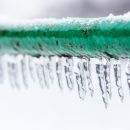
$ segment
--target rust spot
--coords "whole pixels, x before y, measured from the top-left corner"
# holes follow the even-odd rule
[[[41,51],[42,49],[43,51],[42,46],[38,41],[38,45]]]
[[[47,33],[43,32],[43,36],[46,36],[46,34]]]
[[[74,47],[72,43],[69,43],[69,45],[72,49]]]
[[[95,34],[97,31],[95,27],[94,32]]]
[[[107,44],[104,45],[106,46],[104,47],[109,48],[109,45]]]
[[[1,34],[2,32],[2,35],[6,35],[8,31],[6,30],[2,30]]]
[[[41,55],[37,54],[36,53],[35,57],[40,58]]]
[[[69,58],[73,57],[69,54],[65,53],[60,55],[63,57],[67,57]]]
[[[32,48],[35,49],[35,48],[33,44]]]
[[[58,47],[59,43],[58,40],[56,40],[56,44]]]
[[[82,30],[83,34],[87,35],[88,31],[85,29]]]
[[[15,45],[14,43],[14,48],[13,46],[14,50],[18,51],[18,49],[20,45],[19,41],[17,41]]]
[[[20,47],[20,43],[18,42],[16,42],[16,46],[19,47]]]
[[[80,45],[81,50],[83,47],[83,45]]]
[[[75,47],[76,48],[78,48],[76,44]]]
[[[114,56],[107,52],[104,52],[105,55],[111,58],[115,57]]]

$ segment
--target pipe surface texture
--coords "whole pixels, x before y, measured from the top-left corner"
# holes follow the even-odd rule
[[[55,55],[62,56],[81,56],[98,57],[102,56],[113,57],[130,57],[130,19],[126,19],[122,16],[118,17],[114,16],[108,16],[110,17],[98,18],[77,18],[55,19],[48,19],[18,22],[0,22],[0,54],[28,54],[34,56],[41,56],[39,55],[47,56],[51,56]]]

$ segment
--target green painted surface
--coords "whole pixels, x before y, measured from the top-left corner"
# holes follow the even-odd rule
[[[78,56],[85,56],[96,57],[100,56],[105,55],[109,57],[130,56],[130,21],[127,21],[120,19],[111,20],[106,18],[100,18],[95,20],[91,19],[84,19],[76,20],[78,19],[73,19],[68,22],[67,20],[62,22],[56,22],[49,24],[43,22],[34,24],[18,24],[14,25],[12,24],[8,25],[0,24],[0,53],[3,54],[29,54],[34,56],[45,55],[51,55]]]

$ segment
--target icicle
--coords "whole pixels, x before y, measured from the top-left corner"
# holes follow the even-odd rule
[[[50,87],[49,82],[49,73],[47,65],[48,61],[46,60],[49,60],[45,58],[47,57],[42,57],[42,62],[41,60],[42,66],[41,65],[42,69],[44,80],[45,85],[48,89]]]
[[[65,74],[66,82],[69,89],[72,90],[74,87],[73,74],[73,62],[72,58],[65,58],[65,62],[66,62],[64,66]]]
[[[52,77],[51,76],[53,76],[52,72],[51,73],[52,75],[50,76],[50,59],[48,57],[44,57],[44,73],[45,73],[45,77],[44,78],[46,79],[46,84],[49,89],[51,83],[51,79]],[[50,78],[51,77],[51,78]]]
[[[57,62],[56,63],[56,72],[58,83],[60,89],[63,90],[63,86],[62,77],[62,62],[60,57],[59,57]]]
[[[70,90],[73,90],[75,84],[76,85],[77,85],[79,97],[82,99],[85,99],[87,92],[90,92],[91,96],[93,96],[94,90],[91,77],[91,61],[89,60],[94,60],[86,57],[56,57],[58,56],[50,57],[46,57],[42,56],[37,58],[38,57],[33,57],[28,55],[22,56],[24,55],[6,55],[5,57],[1,56],[0,59],[0,83],[3,83],[6,76],[8,77],[11,85],[13,88],[17,88],[20,89],[21,83],[27,88],[29,87],[31,81],[33,83],[38,83],[41,88],[45,88],[44,87],[48,88],[53,85],[54,79],[58,80],[58,85],[61,90],[63,90],[64,84],[63,80],[67,86]],[[102,99],[105,105],[106,108],[108,104],[108,99],[111,99],[112,95],[111,84],[110,71],[111,65],[109,60],[105,58],[101,58],[97,64],[96,62],[96,72],[98,75],[99,86],[101,91],[102,97]],[[114,61],[113,67],[114,71],[115,81],[118,92],[118,94],[121,99],[122,102],[124,98],[124,94],[121,81],[121,65],[120,61]],[[130,92],[130,59],[128,59],[127,70],[126,74],[128,86]],[[7,74],[4,75],[5,72],[9,72]],[[5,70],[4,68],[5,65]],[[55,77],[56,74],[56,79]]]
[[[54,77],[53,70],[52,66],[53,68],[52,59],[53,58],[49,57],[47,65],[49,74],[49,78],[50,78],[52,84],[54,81]]]
[[[36,66],[36,71],[39,82],[39,83],[42,89],[43,87],[44,89],[45,84],[46,80],[45,82],[44,73],[44,68],[43,63],[39,62],[41,63],[37,63]],[[39,60],[40,62],[41,60],[41,56]]]
[[[104,65],[104,75],[106,88],[107,92],[109,96],[109,99],[111,99],[112,95],[111,87],[110,74],[110,64],[108,60],[106,63],[106,65]]]
[[[101,64],[96,64],[96,71],[98,75],[99,82],[100,90],[101,88],[102,98],[104,103],[106,108],[107,108],[108,102],[107,95],[107,91],[104,80],[104,66]]]
[[[29,55],[28,61],[28,65],[30,76],[31,77],[33,82],[36,82],[36,77],[35,64],[33,60],[34,60],[34,58],[30,56]]]
[[[11,56],[12,60],[14,59],[14,61],[12,61],[7,62],[8,70],[9,75],[10,83],[13,88],[17,87],[19,90],[20,88],[18,81],[18,73],[19,73],[18,69],[18,65],[15,61],[16,59],[15,58],[17,58],[12,56],[12,58]]]
[[[26,58],[27,58],[29,57],[25,56],[21,59],[21,71],[22,75],[23,83],[26,88],[28,88],[29,84],[28,86],[29,83],[27,82],[29,82],[27,76],[27,63]]]
[[[127,78],[127,82],[129,89],[129,94],[130,92],[130,59],[128,59],[127,70],[126,74]]]
[[[4,80],[4,74],[3,69],[3,65],[2,62],[3,64],[2,57],[0,57],[0,83],[2,84]]]
[[[75,72],[76,77],[76,81],[78,88],[79,97],[82,99],[85,99],[86,93],[87,92],[86,85],[84,81],[85,79],[84,74],[84,70],[82,60],[78,60],[80,61],[77,63],[77,66],[78,72]]]
[[[116,85],[118,89],[118,93],[121,99],[122,102],[124,98],[123,87],[122,89],[121,78],[121,67],[120,63],[117,63],[113,65],[114,69],[115,79]],[[119,62],[119,61],[118,60],[118,62]]]
[[[83,63],[84,70],[86,71],[86,77],[87,75],[86,79],[87,77],[88,87],[91,95],[92,97],[94,93],[94,89],[91,78],[91,66],[90,59],[87,59],[85,58],[86,61]]]

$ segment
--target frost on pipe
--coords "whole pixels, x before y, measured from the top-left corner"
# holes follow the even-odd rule
[[[113,94],[112,87],[111,77],[113,74],[117,92],[122,102],[125,96],[124,89],[122,85],[121,70],[122,69],[121,62],[122,59],[127,59],[126,70],[126,80],[128,87],[129,92],[130,90],[130,17],[130,13],[123,16],[118,16],[116,17],[111,15],[105,18],[90,19],[78,18],[70,18],[58,20],[46,19],[42,20],[26,21],[8,21],[10,22],[2,21],[0,23],[0,83],[3,84],[9,81],[12,88],[21,89],[23,85],[26,88],[31,87],[33,83],[35,83],[42,88],[51,88],[56,81],[61,91],[66,87],[72,91],[76,88],[78,91],[79,98],[83,100],[89,95],[93,96],[95,92],[95,87],[98,87],[101,93],[101,97],[106,107]],[[94,66],[95,64],[95,71],[98,83],[94,85],[93,73],[92,60],[95,59]],[[115,60],[112,64],[111,60]]]
[[[109,17],[97,18],[77,18],[55,19],[45,19],[41,20],[23,21],[12,21],[0,22],[0,54],[27,54],[35,56],[52,56],[56,55],[61,56],[84,56],[95,57],[106,56],[111,58],[113,57],[117,58],[126,56],[124,57],[130,56],[130,17],[130,13],[123,16],[114,16],[110,15]]]

